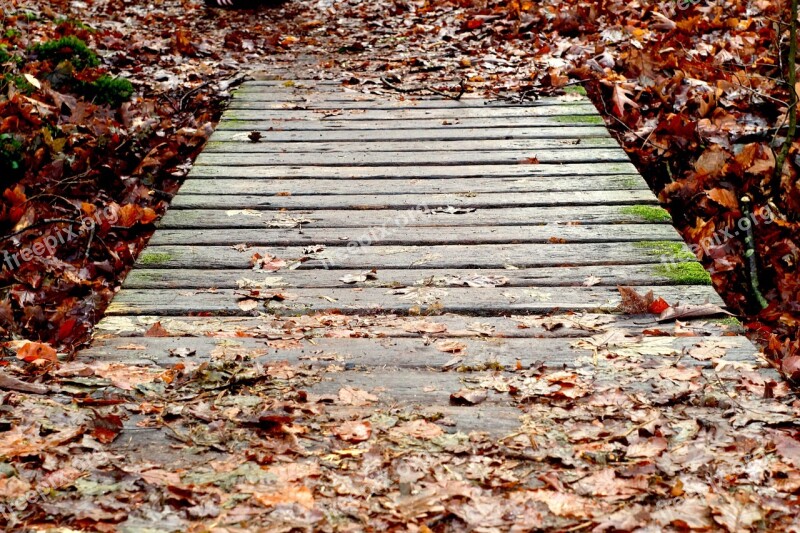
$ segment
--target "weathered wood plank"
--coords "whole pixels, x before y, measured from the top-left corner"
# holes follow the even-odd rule
[[[235,166],[270,165],[284,166],[299,165],[342,166],[386,166],[451,165],[455,164],[474,165],[524,164],[532,166],[530,159],[535,158],[542,163],[562,163],[629,162],[628,156],[619,148],[608,148],[586,149],[573,147],[556,150],[520,151],[457,151],[443,152],[439,151],[419,152],[366,152],[356,153],[342,152],[320,153],[217,153],[202,152],[197,158],[195,165]]]
[[[384,120],[342,120],[337,117],[328,118],[324,120],[293,120],[263,117],[256,112],[239,112],[223,116],[217,128],[218,131],[241,131],[264,130],[291,131],[312,130],[381,130],[385,129],[400,130],[449,130],[483,128],[489,129],[502,128],[511,128],[560,127],[571,128],[581,126],[604,126],[603,120],[594,112],[577,115],[561,116],[507,116],[496,118],[475,118],[463,117],[458,119],[424,118],[388,121]]]
[[[274,129],[252,130],[248,131],[220,130],[215,131],[210,140],[214,142],[250,142],[250,131],[260,131],[263,140],[273,143],[297,143],[302,142],[311,143],[316,142],[325,143],[336,142],[357,143],[367,141],[397,142],[414,141],[458,141],[483,140],[566,139],[606,138],[611,136],[604,126],[565,126],[560,127],[514,128],[505,127],[487,128],[457,128],[443,127],[432,129],[399,129],[359,130],[299,130],[289,131]]]
[[[336,108],[309,110],[283,109],[229,109],[226,114],[229,119],[250,120],[300,120],[323,121],[332,118],[345,121],[356,121],[373,120],[394,121],[412,119],[424,119],[455,120],[467,118],[486,118],[594,115],[598,112],[589,101],[571,103],[560,105],[506,106],[470,108],[424,109],[401,107],[386,109],[348,109]]]
[[[229,178],[201,179],[189,179],[181,187],[180,194],[211,195],[255,195],[270,196],[289,193],[293,196],[341,195],[354,195],[366,190],[383,194],[424,193],[441,194],[478,193],[513,193],[640,190],[649,190],[645,181],[636,175],[608,175],[610,176],[552,178],[538,177],[511,178],[501,177],[436,179],[432,178],[404,179],[302,179]]]
[[[495,244],[473,245],[467,250],[461,245],[413,245],[400,246],[378,245],[370,246],[366,237],[337,247],[329,246],[318,252],[295,246],[281,247],[254,247],[239,251],[231,246],[150,246],[138,259],[141,264],[159,268],[198,268],[202,269],[251,268],[253,254],[277,257],[290,263],[299,262],[296,268],[307,269],[327,267],[335,269],[410,268],[528,268],[551,266],[572,266],[656,263],[666,261],[694,261],[694,255],[681,243],[661,243],[657,241],[571,244]]]
[[[320,288],[420,286],[425,285],[445,287],[463,285],[469,280],[479,281],[487,277],[497,279],[504,278],[508,280],[505,286],[516,287],[549,286],[583,286],[587,283],[594,283],[598,286],[620,286],[697,284],[702,277],[702,266],[695,264],[691,271],[697,276],[686,276],[657,264],[625,265],[604,265],[573,267],[543,267],[532,269],[449,269],[445,271],[434,269],[385,269],[377,272],[377,279],[347,284],[341,281],[344,276],[359,276],[364,271],[352,270],[296,270],[273,273],[238,269],[157,269],[136,267],[127,276],[124,287],[133,289],[158,288],[202,289],[217,288],[237,288],[241,286],[262,287],[266,289],[287,287]]]
[[[407,167],[330,167],[309,165],[289,167],[253,166],[196,166],[191,169],[190,178],[208,178],[217,177],[240,178],[273,178],[288,179],[294,178],[331,179],[376,178],[387,179],[424,178],[437,179],[512,177],[537,178],[552,177],[589,177],[616,174],[636,174],[636,168],[628,161],[611,163],[598,162],[587,164],[555,164],[521,165],[516,162],[503,165],[482,165],[478,166],[462,165],[443,166],[418,165]]]
[[[405,152],[454,151],[458,152],[472,151],[542,150],[616,148],[620,147],[614,138],[607,137],[546,139],[498,140],[477,140],[439,141],[435,142],[410,140],[385,142],[381,141],[343,142],[315,142],[273,143],[270,134],[266,133],[260,142],[240,141],[228,141],[222,142],[211,139],[203,151],[214,153],[221,152],[234,154],[245,153],[276,153],[377,152],[390,152],[394,153]]]
[[[476,317],[446,314],[423,318],[412,316],[382,315],[373,316],[333,315],[322,314],[296,319],[266,315],[255,317],[214,316],[210,317],[186,316],[167,317],[152,315],[130,316],[107,316],[96,325],[95,338],[102,339],[121,337],[135,338],[148,336],[147,332],[157,323],[165,337],[200,337],[276,339],[300,333],[307,338],[333,337],[346,334],[353,338],[475,338],[491,342],[492,338],[582,338],[588,335],[601,334],[609,328],[623,329],[637,337],[646,330],[670,333],[675,325],[657,323],[655,315],[599,315],[578,313],[547,316],[530,315],[513,317]],[[721,325],[712,319],[681,320],[682,333],[691,332],[696,337],[728,335],[732,327]],[[421,323],[446,327],[445,331],[433,333],[414,329]]]
[[[268,291],[278,293],[285,297],[285,301],[263,301],[256,310],[292,315],[335,310],[347,314],[408,313],[415,309],[434,307],[450,313],[484,316],[502,314],[548,313],[555,309],[563,311],[613,311],[620,305],[620,297],[616,287],[593,287],[471,288],[453,288],[421,287],[398,289],[349,288],[345,289],[299,289]],[[129,289],[120,292],[107,309],[106,315],[145,315],[180,316],[190,314],[207,313],[239,316],[252,314],[256,311],[243,311],[239,305],[239,291],[220,289],[212,292],[184,290]],[[657,295],[672,303],[700,304],[709,301],[723,306],[723,302],[710,286],[644,286],[641,291],[653,290]]]
[[[125,338],[99,339],[81,355],[87,360],[150,360],[160,364],[172,364],[183,359],[170,354],[181,349],[195,351],[185,359],[196,362],[236,356],[250,356],[259,361],[285,361],[323,366],[331,364],[353,363],[358,366],[409,369],[438,369],[453,358],[453,354],[439,350],[436,345],[423,338],[350,339],[316,338],[313,342],[301,341],[295,346],[275,347],[265,340],[245,338],[155,337],[143,337],[135,339]],[[480,340],[463,339],[463,367],[476,367],[493,361],[512,370],[518,359],[524,367],[541,361],[550,367],[567,366],[572,367],[591,366],[592,350],[574,347],[576,338],[511,338],[501,339],[493,338]],[[660,346],[662,354],[653,357],[639,356],[648,359],[662,359],[666,361],[682,356],[685,351],[704,341],[708,344],[718,343],[729,348],[722,359],[731,361],[752,360],[756,350],[745,337],[661,337],[657,338],[630,339],[629,352],[635,352],[637,347]],[[680,361],[688,366],[708,366],[711,361],[699,361],[685,355]],[[426,374],[429,379],[442,374],[456,377],[478,373],[452,372]],[[420,390],[430,383],[421,378],[414,386]],[[372,387],[384,385],[380,382],[373,382]]]
[[[169,210],[157,225],[161,228],[293,228],[362,227],[389,228],[392,232],[409,227],[494,226],[514,225],[527,226],[546,224],[615,224],[652,222],[648,217],[632,210],[627,206],[568,206],[564,207],[553,207],[480,209],[473,212],[458,214],[437,213],[432,215],[425,215],[415,210],[384,210],[379,213],[366,210],[332,210],[292,211],[273,213],[261,211],[189,210]],[[616,231],[625,232],[624,226],[620,226]]]
[[[371,209],[375,210],[412,208],[423,209],[427,206],[452,206],[456,208],[489,208],[600,205],[652,204],[658,202],[649,190],[617,190],[613,191],[585,191],[579,194],[564,194],[560,192],[498,193],[444,194],[437,193],[417,194],[370,194],[301,196],[207,195],[180,194],[172,200],[171,209],[248,209],[265,210],[288,209],[352,209],[356,210]],[[375,190],[368,184],[362,183],[362,193]],[[354,190],[358,184],[352,183]]]
[[[163,229],[155,233],[149,245],[228,245],[245,243],[252,246],[302,246],[316,244],[334,246],[368,236],[372,245],[504,244],[517,243],[554,243],[563,242],[576,243],[631,242],[650,240],[683,242],[680,234],[669,225],[632,224],[625,227],[624,231],[612,225],[562,226],[549,225],[543,226],[452,227],[445,231],[432,231],[427,228],[410,227],[394,233],[387,232],[384,236],[381,231],[373,228],[342,228],[324,229],[306,228],[302,232],[273,229],[208,230],[204,229],[176,230]]]
[[[523,109],[546,106],[556,106],[591,105],[591,101],[585,98],[570,101],[548,98],[518,104],[474,98],[467,98],[456,101],[442,98],[432,99],[396,100],[372,97],[348,97],[346,93],[332,93],[323,98],[319,95],[308,97],[286,95],[271,93],[269,98],[264,98],[262,93],[254,93],[236,92],[227,109],[278,110],[312,110],[367,109],[372,110],[421,109],[461,109],[469,112],[473,109],[490,109],[494,110]]]

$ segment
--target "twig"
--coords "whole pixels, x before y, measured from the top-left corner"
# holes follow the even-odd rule
[[[467,86],[466,81],[462,78],[459,82],[459,93],[455,96],[452,95],[429,86],[425,86],[414,88],[404,88],[394,84],[384,77],[381,77],[381,82],[387,87],[398,92],[405,94],[410,94],[424,92],[429,92],[452,100],[459,101],[466,91]]]
[[[48,219],[40,221],[15,232],[2,236],[0,236],[0,241],[7,240],[35,228],[56,223],[60,223],[81,224],[82,222],[76,219],[62,219]]]
[[[753,223],[751,222],[746,227],[744,240],[745,246],[745,257],[748,262],[750,284],[753,293],[755,297],[762,309],[766,308],[768,304],[760,290],[754,240]],[[752,221],[750,214],[750,198],[746,196],[741,197],[742,207],[742,213],[745,219]]]
[[[791,0],[790,17],[790,40],[787,70],[788,70],[787,81],[792,103],[789,109],[788,131],[781,150],[777,156],[773,179],[773,194],[776,194],[780,189],[781,178],[783,171],[783,167],[795,137],[797,122],[797,114],[798,96],[796,86],[797,81],[796,70],[797,48],[797,32],[798,0]]]
[[[179,102],[178,111],[183,111],[185,107],[186,99],[211,84],[213,80],[209,80],[194,88],[189,91],[182,96]]]

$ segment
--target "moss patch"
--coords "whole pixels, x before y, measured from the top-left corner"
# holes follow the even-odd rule
[[[555,122],[567,124],[582,124],[605,125],[602,117],[595,115],[570,115],[568,116],[556,116],[552,117]]]
[[[675,284],[684,285],[711,285],[711,277],[699,262],[685,262],[683,263],[663,264],[655,266],[654,274],[665,277]]]
[[[172,255],[168,253],[158,252],[145,252],[138,258],[138,262],[143,265],[153,265],[162,264],[172,259]]]
[[[133,87],[130,81],[124,78],[118,77],[114,77],[104,74],[96,80],[85,86],[86,91],[92,95],[96,103],[101,104],[107,104],[113,107],[117,107],[126,101],[130,99],[134,91]]]
[[[587,95],[587,91],[583,86],[579,85],[570,85],[572,86],[567,86],[563,89],[566,94],[576,94],[580,95],[585,96]]]
[[[634,243],[634,246],[642,250],[648,255],[680,260],[696,260],[695,255],[685,247],[683,243],[668,241],[642,241]]]
[[[99,65],[99,60],[96,54],[88,48],[87,44],[82,40],[74,36],[67,36],[60,39],[44,42],[31,47],[31,51],[36,54],[38,58],[44,60],[51,59],[57,62],[68,61],[78,70],[88,67],[95,67]]]
[[[721,325],[726,326],[733,329],[738,329],[743,328],[743,324],[738,318],[734,317],[725,317],[727,318],[714,319],[710,320],[710,322]]]
[[[638,217],[648,222],[671,222],[671,216],[666,210],[660,207],[641,205],[623,207],[620,211],[623,214],[634,216]]]

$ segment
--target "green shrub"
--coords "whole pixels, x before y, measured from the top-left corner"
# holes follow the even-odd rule
[[[11,173],[15,174],[21,170],[23,150],[23,144],[17,137],[9,133],[0,134],[0,169],[5,173]]]
[[[133,87],[130,81],[124,78],[118,77],[114,77],[104,74],[92,83],[86,85],[86,91],[92,95],[96,103],[105,104],[116,107],[131,97],[134,91]]]
[[[84,41],[74,36],[67,36],[56,40],[48,41],[33,46],[30,50],[40,59],[52,59],[59,62],[67,60],[78,70],[88,67],[95,67],[99,65],[99,61],[96,54],[90,49]]]
[[[9,84],[13,84],[19,92],[29,95],[35,92],[36,88],[31,84],[22,76],[9,73],[0,75],[0,92],[5,92],[7,89]]]

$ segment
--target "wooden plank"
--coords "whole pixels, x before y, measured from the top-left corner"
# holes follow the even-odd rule
[[[561,127],[570,128],[581,126],[604,126],[603,119],[593,111],[580,115],[532,116],[507,116],[495,118],[483,117],[477,118],[463,117],[458,119],[424,118],[391,121],[381,120],[342,120],[337,117],[326,118],[325,120],[295,120],[263,117],[259,113],[239,111],[231,114],[224,115],[217,127],[217,131],[241,131],[264,130],[291,131],[368,130],[368,131],[389,129],[396,130],[450,130],[482,128],[486,129],[507,128]]]
[[[273,143],[269,132],[263,136],[262,140],[256,143],[248,141],[232,141],[220,142],[213,139],[207,143],[204,152],[222,152],[235,154],[244,153],[299,153],[346,152],[390,152],[394,153],[405,152],[454,151],[458,152],[474,151],[542,150],[615,148],[619,147],[616,140],[610,137],[568,138],[555,139],[489,140],[474,140],[440,141],[435,142],[414,140],[385,142],[381,141],[341,142],[311,142]]]
[[[301,178],[324,179],[354,179],[358,178],[385,179],[428,178],[432,179],[514,177],[526,178],[563,177],[589,177],[616,174],[636,174],[639,180],[643,181],[630,161],[607,163],[573,164],[569,163],[559,164],[520,165],[516,161],[512,164],[472,166],[468,165],[436,166],[417,165],[409,167],[329,167],[312,165],[288,167],[242,166],[194,166],[190,174],[190,178],[213,178],[217,177],[238,178],[275,178],[284,179]]]
[[[582,139],[611,137],[605,126],[566,126],[558,127],[518,128],[503,127],[489,128],[455,128],[443,127],[431,129],[397,129],[363,130],[299,130],[289,131],[267,128],[259,130],[264,140],[274,143],[325,142],[342,142],[355,143],[367,141],[399,142],[408,141],[440,141],[497,140],[554,139]],[[250,131],[218,130],[211,137],[211,142],[250,142]]]
[[[461,245],[417,245],[393,246],[381,245],[369,246],[365,239],[364,247],[354,240],[336,247],[330,246],[315,254],[297,246],[279,247],[255,247],[240,251],[230,246],[150,246],[139,257],[139,262],[152,268],[250,269],[253,254],[277,257],[289,263],[298,262],[297,268],[308,269],[328,267],[333,269],[410,268],[442,269],[449,268],[532,268],[550,266],[573,266],[658,263],[663,260],[694,260],[694,256],[683,244],[675,243],[664,244],[657,241],[571,244],[499,244],[471,245],[468,251]]]
[[[505,286],[516,287],[549,286],[583,286],[587,283],[593,283],[597,286],[627,286],[697,284],[703,271],[701,266],[695,263],[697,267],[692,267],[697,276],[682,276],[677,272],[673,273],[657,264],[621,265],[598,265],[574,267],[543,267],[531,269],[449,269],[445,271],[434,269],[385,269],[377,272],[377,279],[348,284],[340,280],[347,275],[355,277],[364,272],[356,270],[296,270],[273,273],[234,269],[155,269],[136,266],[126,277],[124,287],[133,289],[158,288],[202,289],[217,288],[237,288],[241,285],[266,288],[301,287],[306,288],[389,287],[431,285],[444,287],[462,285],[468,280],[479,280],[486,277],[503,278],[508,280]]]
[[[332,338],[349,334],[350,338],[474,338],[490,342],[494,339],[515,338],[579,338],[602,333],[610,328],[624,329],[634,336],[642,335],[645,330],[670,333],[675,325],[657,323],[655,315],[599,315],[578,313],[547,316],[530,315],[513,317],[476,317],[446,314],[423,318],[412,316],[382,315],[374,316],[312,315],[307,318],[291,319],[269,315],[248,317],[213,316],[209,317],[187,316],[166,317],[154,315],[128,316],[107,316],[96,325],[94,339],[105,339],[121,337],[133,338],[146,337],[149,330],[157,323],[165,337],[198,337],[278,339],[300,333],[306,338]],[[682,332],[692,333],[696,337],[728,335],[732,328],[707,319],[692,320],[681,321]],[[446,330],[438,333],[420,332],[416,328],[421,319],[423,323],[444,326]]]
[[[394,110],[398,109],[409,110],[447,110],[456,109],[471,113],[476,109],[502,110],[507,113],[511,110],[524,110],[546,106],[557,107],[566,107],[581,106],[581,112],[588,105],[592,105],[588,99],[569,101],[553,99],[543,99],[533,102],[528,102],[521,104],[515,104],[477,99],[450,100],[442,99],[414,100],[403,101],[375,98],[347,99],[336,94],[336,98],[324,99],[313,98],[305,99],[296,97],[289,100],[278,101],[252,98],[245,94],[236,94],[227,108],[231,110],[299,111],[310,110]]]
[[[607,148],[587,149],[574,147],[555,150],[523,151],[460,151],[398,152],[371,152],[355,153],[343,152],[319,153],[201,153],[195,161],[195,165],[234,166],[271,165],[280,166],[303,165],[334,166],[407,166],[429,165],[433,166],[458,164],[469,165],[483,165],[522,164],[533,167],[529,159],[534,158],[541,163],[564,163],[629,162],[628,156],[619,148]]]
[[[169,210],[158,224],[158,228],[279,228],[378,227],[387,227],[394,231],[410,227],[495,226],[528,226],[546,224],[601,224],[646,223],[651,222],[647,217],[624,206],[568,206],[564,207],[548,207],[480,209],[473,212],[458,214],[437,213],[433,215],[424,215],[414,210],[384,210],[379,213],[365,210],[334,210],[290,211],[274,213],[261,211],[189,210]]]
[[[229,119],[250,120],[299,120],[322,121],[333,118],[338,121],[392,121],[422,119],[455,120],[470,118],[543,117],[586,115],[596,115],[597,109],[589,102],[576,102],[563,105],[507,106],[493,107],[434,109],[420,109],[401,107],[394,109],[342,109],[338,108],[309,110],[279,109],[230,109],[225,113]]]
[[[246,209],[265,210],[288,209],[338,209],[371,210],[413,208],[423,210],[433,209],[437,206],[449,206],[457,208],[493,208],[596,205],[656,204],[657,200],[649,190],[611,190],[605,191],[585,191],[579,194],[565,194],[561,192],[501,193],[443,194],[438,193],[420,194],[379,194],[295,196],[217,195],[178,194],[171,203],[171,209]],[[374,190],[369,184],[362,184],[362,192]],[[423,214],[419,216],[436,216]]]
[[[128,289],[121,291],[107,308],[106,315],[145,315],[178,316],[203,313],[237,316],[251,315],[257,311],[289,315],[335,311],[347,314],[409,313],[416,309],[424,310],[432,307],[451,313],[485,316],[504,314],[548,313],[556,309],[563,311],[613,311],[620,305],[620,295],[615,287],[541,287],[521,288],[509,287],[487,288],[452,288],[422,287],[399,289],[348,288],[344,289],[298,289],[269,291],[286,297],[285,301],[263,301],[252,311],[243,311],[239,305],[241,291],[226,289],[203,291],[156,289]],[[656,295],[672,303],[701,304],[709,301],[723,306],[723,302],[710,286],[645,286],[640,289],[644,293],[652,289]]]
[[[367,190],[384,194],[397,194],[421,192],[436,194],[481,193],[515,193],[637,190],[649,190],[647,184],[638,175],[610,175],[587,178],[565,177],[557,178],[535,177],[510,178],[502,177],[437,179],[433,178],[359,179],[291,179],[239,178],[189,179],[181,187],[180,194],[209,195],[252,195],[271,196],[288,193],[294,196],[340,195],[354,195]]]
[[[453,358],[453,354],[439,350],[435,344],[424,338],[345,339],[322,338],[298,342],[297,347],[272,345],[266,340],[245,338],[159,337],[143,337],[135,339],[125,338],[99,339],[81,354],[86,361],[149,360],[161,365],[175,364],[183,359],[170,354],[182,349],[196,352],[185,359],[197,363],[226,357],[249,356],[258,362],[283,361],[324,367],[333,364],[353,363],[358,366],[419,370],[429,368],[438,369]],[[464,367],[476,367],[489,362],[495,362],[512,370],[519,359],[524,368],[541,361],[550,367],[591,365],[593,355],[592,350],[574,347],[576,338],[508,338],[504,339],[461,340],[465,346],[462,352]],[[709,366],[711,361],[700,361],[688,356],[684,356],[684,352],[702,342],[730,347],[722,360],[734,361],[753,360],[756,350],[746,337],[670,337],[630,339],[629,351],[635,352],[637,347],[660,346],[661,354],[653,357],[639,356],[644,359],[667,362],[681,357],[681,362],[688,366]],[[450,372],[427,373],[427,379],[418,379],[413,386],[420,391],[431,383],[434,377],[449,376],[457,381],[459,377],[480,375],[480,372]],[[386,385],[374,380],[369,388]]]
[[[568,242],[573,243],[629,242],[649,240],[683,242],[680,234],[669,225],[630,224],[621,231],[619,227],[609,225],[567,226],[542,226],[454,227],[444,231],[432,231],[428,228],[405,227],[401,232],[382,232],[373,228],[361,228],[305,229],[301,232],[282,229],[239,229],[235,231],[207,229],[160,230],[149,240],[149,245],[228,245],[245,243],[252,246],[303,246],[322,243],[327,246],[341,246],[343,242],[361,239],[367,236],[373,245],[430,245],[453,244],[467,245],[476,244],[544,243]]]

